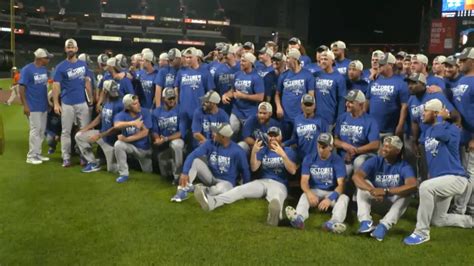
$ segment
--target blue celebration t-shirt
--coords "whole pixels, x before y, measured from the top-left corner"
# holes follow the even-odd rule
[[[256,155],[257,160],[261,162],[261,177],[265,179],[266,178],[274,180],[279,182],[285,185],[288,185],[288,178],[289,174],[284,165],[283,158],[279,155],[267,147],[263,147]],[[297,157],[295,152],[291,148],[287,147],[282,147],[287,155],[289,160],[296,163]]]
[[[400,160],[393,164],[388,163],[383,157],[379,156],[375,156],[370,158],[364,162],[360,169],[366,174],[366,178],[371,182],[374,187],[379,188],[393,188],[401,186],[405,184],[405,180],[411,178],[415,178],[415,174],[412,167],[405,161]]]
[[[59,82],[61,87],[61,99],[62,103],[70,105],[74,105],[79,104],[86,102],[85,89],[85,79],[87,76],[87,66],[85,62],[78,60],[73,63],[67,60],[64,60],[56,66],[55,71],[54,78],[54,82]]]
[[[140,102],[141,106],[145,108],[152,109],[155,95],[155,85],[156,75],[159,73],[155,70],[153,70],[150,74],[145,71],[140,75],[139,79],[143,93],[143,98],[140,98]]]
[[[114,117],[119,113],[123,111],[124,107],[122,101],[118,99],[114,101],[106,101],[101,111],[101,127],[100,132],[105,132],[111,128],[113,127]],[[116,135],[110,135],[103,138],[105,142],[112,146],[113,146],[115,142],[117,139]]]
[[[461,115],[462,119],[462,124],[465,129],[472,134],[474,133],[474,76],[465,76],[459,80],[457,86],[451,89],[453,96],[453,101],[452,101],[454,105]]]
[[[182,126],[179,117],[179,106],[176,106],[170,110],[166,110],[165,106],[163,104],[161,107],[154,109],[152,114],[153,124],[153,132],[164,137],[168,137],[181,130]]]
[[[371,142],[379,140],[379,130],[377,122],[369,115],[365,113],[361,116],[357,117],[353,117],[350,112],[346,112],[338,118],[336,125],[335,131],[335,135],[341,140],[356,147],[360,147],[365,145]],[[346,151],[340,148],[339,153],[343,158]]]
[[[136,117],[132,117],[129,112],[125,110],[117,114],[114,118],[114,124],[117,122],[124,122],[133,121],[138,119],[142,120],[144,125],[147,129],[151,130],[153,126],[151,116],[149,110],[142,108],[140,113]],[[150,141],[149,136],[145,136],[145,137],[129,143],[140,149],[145,150],[150,149]],[[126,137],[131,136],[137,134],[140,130],[139,128],[132,126],[131,127],[127,127],[121,130],[123,131],[120,133]]]
[[[284,110],[284,119],[287,121],[293,121],[297,115],[302,114],[301,103],[301,99],[303,95],[310,92],[314,92],[315,87],[315,82],[314,78],[309,71],[305,69],[301,69],[298,73],[293,72],[292,70],[288,70],[285,75],[280,76],[278,83],[278,90],[280,94],[281,102],[282,106]]]
[[[326,121],[320,117],[316,116],[310,118],[306,118],[303,113],[295,118],[294,123],[292,138],[284,143],[288,146],[290,145],[297,144],[298,155],[302,158],[307,155],[317,153],[317,139],[320,134],[328,131],[328,126]]]
[[[262,134],[266,133],[269,128],[274,126],[280,128],[280,122],[272,118],[265,124],[261,124],[258,120],[257,115],[251,115],[246,121],[243,127],[242,132],[242,139],[245,140],[245,138],[250,137],[254,139],[257,139]]]
[[[319,72],[315,73],[315,94],[317,110],[316,111],[317,115],[324,118],[330,125],[334,124],[338,116],[344,113],[345,109],[345,100],[344,98],[346,94],[346,82],[344,78],[341,74],[334,70],[332,73],[327,73],[323,71]]]
[[[330,157],[325,160],[322,160],[317,152],[312,154],[308,154],[304,159],[302,164],[301,173],[303,175],[309,175],[310,177],[309,184],[312,189],[319,189],[329,191],[333,191],[337,186],[337,179],[346,177],[346,173],[345,164],[341,157],[336,154],[331,154]]]
[[[229,123],[229,116],[225,111],[218,107],[218,112],[215,114],[205,113],[202,108],[197,108],[193,116],[192,127],[192,133],[199,133],[203,134],[206,139],[212,139],[212,133],[211,129],[214,127],[219,127],[223,123]]]
[[[46,67],[36,67],[33,62],[23,67],[21,71],[19,83],[26,88],[25,94],[27,103],[30,110],[30,112],[46,112],[48,108],[48,90],[47,92],[48,75]]]
[[[235,78],[234,85],[235,90],[245,94],[252,95],[264,93],[264,89],[263,80],[258,74],[255,69],[248,73],[243,72],[245,71],[240,71],[235,74]],[[257,112],[258,102],[240,99],[236,99],[233,103],[232,113],[236,115],[240,119],[246,119]]]

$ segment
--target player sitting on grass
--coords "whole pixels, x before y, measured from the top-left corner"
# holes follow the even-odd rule
[[[333,152],[334,142],[332,135],[328,133],[321,133],[317,139],[317,153],[307,155],[304,159],[302,166],[301,188],[304,192],[300,198],[296,210],[289,205],[286,209],[286,214],[290,222],[293,227],[303,229],[305,220],[309,217],[309,207],[316,207],[321,211],[326,211],[332,208],[332,216],[330,220],[323,224],[323,229],[337,233],[343,233],[346,229],[346,225],[343,223],[346,217],[349,197],[343,193],[346,173],[343,159]]]
[[[401,159],[403,143],[398,136],[391,136],[384,139],[381,155],[371,158],[365,162],[355,173],[352,178],[357,188],[357,194],[358,216],[360,223],[359,233],[368,233],[373,231],[370,235],[381,242],[390,228],[397,223],[399,219],[405,212],[409,204],[410,194],[416,190],[416,180],[414,172],[410,165],[405,161]],[[372,203],[380,203],[389,210],[376,227],[373,224],[372,218],[370,214]]]
[[[249,167],[246,154],[241,147],[231,140],[233,132],[229,123],[222,123],[221,125],[212,128],[213,134],[213,139],[205,142],[193,151],[185,160],[176,195],[170,199],[174,202],[180,202],[187,199],[188,193],[194,190],[192,183],[197,176],[203,182],[206,187],[201,187],[201,189],[210,195],[214,196],[225,192],[231,189],[236,185],[238,177],[242,176],[243,183],[249,182],[250,178]],[[204,156],[207,162],[199,157]]]
[[[283,204],[287,196],[287,179],[289,174],[295,174],[297,169],[296,158],[295,152],[290,147],[281,147],[282,137],[280,128],[272,127],[267,130],[268,140],[264,147],[262,140],[257,140],[252,149],[250,162],[252,171],[254,172],[261,168],[261,178],[234,188],[222,194],[215,196],[208,193],[200,187],[196,187],[195,194],[196,199],[204,210],[210,211],[225,204],[230,204],[241,199],[252,198],[260,198],[265,197],[269,203],[268,208],[268,212],[267,223],[274,226],[278,225],[279,221],[282,217],[282,212]]]

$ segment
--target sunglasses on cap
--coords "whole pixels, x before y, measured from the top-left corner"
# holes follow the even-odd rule
[[[312,106],[315,104],[311,102],[304,102],[303,104],[308,107]]]
[[[176,100],[176,97],[171,97],[169,98],[165,98],[170,101],[172,100]]]

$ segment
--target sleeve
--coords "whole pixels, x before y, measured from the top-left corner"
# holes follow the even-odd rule
[[[205,70],[206,81],[205,90],[206,92],[210,90],[214,90],[216,87],[213,79],[209,71],[207,70]]]
[[[297,162],[298,164],[298,156],[295,151],[291,148],[290,147],[286,147],[285,151],[288,157],[292,162],[296,164]]]
[[[62,82],[63,78],[62,73],[62,65],[58,65],[56,68],[54,75],[54,79],[53,77],[54,82]]]
[[[431,135],[435,139],[445,143],[449,141],[451,138],[451,133],[454,131],[452,130],[454,129],[450,128],[451,124],[447,122],[440,122],[442,123],[438,123],[432,126]]]
[[[125,82],[122,84],[125,85],[124,92],[125,90],[126,94],[135,94],[135,91],[132,84],[131,80],[127,78],[123,78],[125,79]]]
[[[298,143],[298,138],[296,130],[297,131],[295,124],[294,123],[293,128],[292,134],[290,139],[284,142],[285,147],[286,146],[290,146]]]
[[[335,129],[335,134],[334,132],[335,137],[339,137],[340,139],[341,122],[342,124],[343,115],[340,115],[337,119]]]
[[[144,126],[148,129],[152,129],[153,127],[153,125],[151,117],[150,112],[149,112],[145,110],[146,111],[142,112],[143,114],[143,118]]]
[[[362,164],[362,166],[358,169],[362,171],[366,174],[366,179],[372,180],[376,170],[376,163],[377,157],[373,157],[371,158],[370,158]]]
[[[166,69],[162,68],[164,69],[160,69],[160,70],[157,74],[154,80],[154,82],[155,84],[160,86],[163,90],[165,86],[164,81],[165,80],[164,77],[164,70]]]
[[[250,181],[251,174],[250,173],[250,167],[248,162],[246,153],[239,147],[240,149],[238,154],[239,158],[239,162],[241,173],[243,183],[246,183]]]
[[[338,95],[337,100],[338,101],[337,106],[337,116],[345,112],[345,98],[344,98],[346,95],[346,85],[344,77],[341,75],[340,75],[337,82],[337,87],[338,85],[337,91]]]
[[[312,91],[314,92],[315,90],[315,80],[314,76],[309,73],[308,72],[307,82],[306,80],[307,84],[306,83],[307,87],[307,91],[308,93]]]
[[[197,148],[191,153],[189,154],[184,163],[182,173],[186,175],[188,175],[190,169],[194,160],[195,159],[200,157],[206,155],[209,148],[211,144],[211,141],[206,141],[205,143]]]
[[[277,90],[280,94],[281,95],[283,91],[283,87],[284,77],[283,73],[278,77],[277,86]]]
[[[336,178],[345,178],[347,177],[346,173],[346,169],[344,161],[337,155],[335,153],[334,156],[338,156],[335,158],[337,158],[334,162],[334,167]],[[348,177],[349,179],[351,178],[349,177]]]
[[[263,158],[265,152],[267,148],[265,147],[261,149],[261,150],[257,152],[256,157],[258,161],[261,161]]]
[[[123,114],[123,112],[118,113],[114,118],[113,121],[114,123],[124,121]]]
[[[20,84],[26,87],[26,86],[28,83],[28,77],[30,76],[29,74],[28,67],[24,67],[21,71],[19,83]]]
[[[181,78],[182,72],[183,71],[179,70],[176,75],[174,85],[174,87],[177,87],[179,91],[181,84],[180,84],[181,82]]]
[[[304,157],[302,164],[301,171],[301,175],[310,175],[310,171],[311,159],[312,155],[308,155]]]
[[[251,117],[245,121],[242,131],[242,139],[245,140],[245,138],[249,137],[253,137],[252,134],[252,128],[253,120],[253,116]]]
[[[152,115],[153,127],[152,131],[158,135],[161,135],[161,130],[160,130],[158,121],[159,121],[160,112],[159,112],[157,108],[153,113]]]
[[[192,133],[201,133],[203,128],[202,127],[202,114],[200,113],[200,109],[196,109],[193,115],[192,123],[191,127]]]
[[[257,74],[255,74],[254,76],[253,83],[254,81],[253,87],[255,95],[256,94],[264,93],[265,91],[263,80],[264,79]]]
[[[448,111],[452,112],[452,111],[456,109],[454,107],[445,96],[442,92],[436,94],[438,99],[441,101]]]
[[[371,118],[367,121],[370,123],[369,128],[368,137],[367,137],[370,143],[371,142],[376,141],[380,139],[379,133],[380,135],[378,124],[374,119]]]
[[[400,81],[400,89],[399,93],[400,101],[401,104],[406,104],[408,101],[409,95],[409,91],[408,86],[406,82]]]
[[[407,164],[402,168],[401,173],[401,175],[405,182],[406,179],[415,178],[415,173],[412,167],[408,164]]]

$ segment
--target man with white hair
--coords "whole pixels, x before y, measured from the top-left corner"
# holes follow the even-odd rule
[[[77,59],[78,45],[74,39],[69,39],[65,41],[65,51],[67,55],[67,59],[58,64],[55,69],[53,89],[54,112],[61,115],[62,132],[61,135],[61,150],[63,161],[62,167],[67,167],[71,166],[71,132],[73,124],[76,120],[81,128],[90,123],[90,113],[87,102],[87,98],[92,99],[92,95],[90,79],[87,76],[87,67],[86,63]]]
[[[178,71],[181,67],[181,63],[182,55],[180,51],[176,48],[171,48],[168,52],[169,65],[162,68],[160,70],[156,76],[155,82],[155,106],[157,107],[161,106],[161,99],[162,91],[167,88],[174,88],[175,78]]]
[[[252,53],[244,53],[241,59],[241,63],[240,64],[241,70],[235,74],[234,88],[223,95],[222,100],[224,104],[230,104],[232,99],[234,99],[230,118],[230,122],[234,134],[239,134],[240,128],[250,116],[256,113],[259,102],[264,101],[264,88],[263,79],[258,74],[254,67],[257,58]]]
[[[26,162],[30,164],[40,164],[44,161],[48,161],[50,159],[41,155],[42,143],[44,137],[47,124],[48,98],[48,92],[47,88],[48,76],[46,67],[53,55],[49,53],[46,49],[38,48],[34,53],[35,58],[33,62],[27,65],[22,68],[19,81],[20,95],[23,106],[23,112],[27,117],[29,121],[29,150],[27,156]]]
[[[117,162],[119,176],[116,180],[117,183],[121,183],[126,182],[129,178],[129,169],[127,161],[127,156],[131,155],[139,161],[141,168],[143,172],[152,172],[152,165],[149,132],[152,128],[152,121],[150,113],[146,108],[141,108],[137,95],[129,94],[124,96],[122,101],[125,109],[114,117],[114,128],[121,131],[114,145],[114,151]]]
[[[443,107],[443,103],[437,99],[433,99],[425,103],[423,117],[423,122],[429,126],[425,131],[424,144],[425,153],[429,171],[430,179],[422,182],[419,188],[419,192],[420,202],[418,207],[416,228],[412,234],[404,239],[404,243],[408,245],[416,245],[421,244],[430,240],[430,224],[438,227],[453,226],[471,229],[474,225],[474,220],[472,216],[460,214],[453,214],[447,213],[453,196],[462,194],[465,190],[469,182],[469,177],[465,170],[462,166],[459,154],[460,134],[460,129],[453,124],[444,120],[449,117],[449,112]]]
[[[290,136],[293,130],[294,122],[295,118],[303,112],[301,108],[301,98],[306,94],[314,95],[314,90],[315,82],[314,77],[311,72],[300,65],[300,59],[301,55],[298,49],[291,48],[288,52],[287,57],[288,70],[284,76],[280,76],[277,86],[277,90],[275,96],[276,112],[277,118],[282,119],[282,127],[283,135],[286,139]]]
[[[347,70],[349,65],[351,61],[350,59],[346,58],[346,44],[342,41],[338,40],[340,41],[333,42],[330,47],[332,52],[334,53],[335,59],[335,67],[338,72],[346,78],[347,78]]]
[[[326,51],[321,54],[321,65],[322,71],[317,72],[314,74],[315,78],[315,94],[317,110],[315,114],[326,119],[330,127],[334,125],[338,117],[345,112],[345,100],[344,98],[346,94],[346,80],[339,72],[334,70],[333,67],[335,57],[332,51]]]
[[[394,66],[396,62],[396,58],[390,53],[386,53],[378,62],[380,71],[380,75],[373,81],[369,84],[369,88],[366,95],[369,100],[368,103],[368,113],[376,120],[382,137],[395,134],[400,137],[403,137],[405,123],[407,115],[408,88],[406,82],[399,76],[394,74]]]

